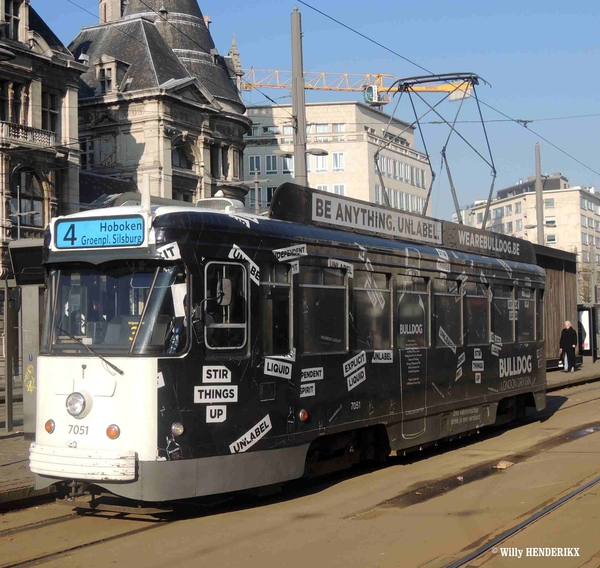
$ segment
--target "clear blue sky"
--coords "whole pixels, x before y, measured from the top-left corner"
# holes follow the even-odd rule
[[[308,0],[310,4],[434,72],[473,71],[488,81],[493,87],[478,87],[480,99],[514,118],[535,121],[529,127],[599,173],[600,116],[560,120],[535,120],[577,115],[600,114],[598,73],[600,10],[593,0],[577,0],[571,3],[555,0],[506,0],[502,3],[479,0],[425,0],[406,2],[357,2],[337,0]],[[236,34],[244,68],[291,70],[290,39],[290,14],[295,3],[278,0],[256,0],[252,2],[200,0],[200,9],[213,20],[211,31],[220,53],[228,53],[232,35]],[[303,20],[305,70],[359,73],[391,73],[401,78],[424,74],[422,70],[357,36],[300,3]],[[494,122],[487,125],[498,176],[496,188],[506,187],[534,173],[534,148],[537,137],[514,123]],[[449,144],[448,155],[461,205],[487,197],[490,180],[489,168],[457,139]],[[32,0],[32,5],[67,46],[82,26],[95,24],[98,19],[64,0]],[[573,185],[593,185],[600,191],[600,176],[540,140],[543,173],[562,172]],[[448,132],[443,126],[425,125],[425,137],[435,170],[440,172],[439,154]],[[436,180],[434,202],[436,217],[450,218],[453,207],[445,175],[439,186]],[[485,148],[479,124],[462,124],[459,130],[483,152]],[[327,93],[308,93],[307,100],[357,100],[361,94]],[[98,0],[73,0],[87,11],[98,14]],[[246,101],[254,105],[266,102],[259,92],[246,93]],[[478,117],[473,100],[463,110],[465,120]],[[407,100],[401,102],[398,118],[410,119],[411,113]],[[442,112],[450,118],[457,109],[456,103],[446,103]],[[489,120],[504,118],[484,105],[484,117]],[[265,92],[273,98],[286,97],[286,91],[270,90]]]

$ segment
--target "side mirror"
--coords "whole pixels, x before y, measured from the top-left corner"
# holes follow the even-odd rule
[[[223,278],[218,282],[217,287],[217,297],[216,299],[218,304],[225,307],[230,306],[232,302],[232,283],[231,279]]]

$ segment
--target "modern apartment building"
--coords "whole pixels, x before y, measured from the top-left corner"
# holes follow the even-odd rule
[[[567,178],[558,173],[542,177],[543,187],[544,245],[578,254],[579,274],[585,275],[597,270],[600,263],[600,196],[593,187],[570,186]],[[535,190],[535,177],[530,177],[525,181],[497,192],[497,196],[491,203],[487,228],[492,231],[525,239],[537,244],[537,200]],[[487,201],[480,201],[461,210],[464,224],[478,228],[482,226]],[[580,281],[580,300],[589,302],[589,277]]]
[[[376,203],[384,203],[381,185],[374,163],[374,155],[382,143],[391,142],[381,153],[380,162],[385,187],[389,192],[390,205],[401,210],[422,213],[431,177],[427,156],[414,147],[414,129],[409,124],[397,119],[390,120],[390,116],[365,104],[356,102],[335,102],[331,103],[310,103],[306,105],[307,121],[307,147],[325,150],[327,155],[319,156],[307,154],[308,183],[311,187]],[[249,205],[255,207],[255,193],[253,179],[259,178],[259,202],[261,209],[268,206],[278,185],[294,179],[293,140],[293,123],[291,106],[254,106],[248,108],[247,115],[252,121],[252,130],[246,137],[245,166],[245,178],[250,186]],[[277,156],[274,151],[290,153],[288,156]],[[390,126],[384,141],[384,131],[389,122]]]

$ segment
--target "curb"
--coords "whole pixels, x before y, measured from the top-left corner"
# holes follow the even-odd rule
[[[571,380],[568,379],[551,384],[547,384],[547,392],[551,392],[557,390],[567,387],[576,386],[598,381],[600,380],[599,376],[594,377],[582,378],[575,377]]]

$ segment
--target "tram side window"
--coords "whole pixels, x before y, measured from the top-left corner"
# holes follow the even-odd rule
[[[517,342],[530,342],[535,340],[535,299],[534,290],[530,288],[517,288],[517,297],[515,303],[515,309],[517,313],[516,321],[517,331]]]
[[[205,289],[206,307],[204,320],[206,345],[210,350],[241,349],[246,345],[247,339],[248,317],[248,284],[247,272],[244,266],[236,263],[225,263],[211,262],[206,266]]]
[[[429,326],[430,316],[429,281],[424,278],[407,275],[396,275],[396,322],[397,342],[398,348],[410,348],[429,347]]]
[[[462,345],[462,296],[460,290],[460,283],[456,281],[444,279],[434,279],[434,293],[435,343],[438,348],[457,346]]]
[[[487,284],[472,282],[465,282],[464,285],[465,310],[464,308],[464,331],[467,345],[483,345],[489,343],[490,323],[490,310],[489,287]]]
[[[512,286],[494,285],[493,288],[492,329],[492,333],[500,338],[500,343],[510,343],[514,342],[514,322],[515,316],[513,290]]]
[[[537,341],[541,341],[544,340],[544,295],[545,291],[542,289],[537,289],[536,316],[536,333]]]
[[[354,327],[356,331],[356,350],[388,350],[392,348],[392,324],[391,280],[390,275],[368,271],[355,271],[354,280],[354,304],[353,309]]]
[[[261,305],[262,319],[263,351],[264,355],[287,355],[291,351],[293,343],[292,338],[292,323],[291,316],[293,312],[292,305],[291,269],[289,265],[285,264],[261,265],[261,277],[265,279],[261,283]]]
[[[348,315],[346,275],[344,270],[336,268],[326,268],[307,266],[302,266],[300,272],[301,317],[300,328],[302,336],[301,341],[302,353],[306,354],[327,353],[343,353],[348,351]]]

